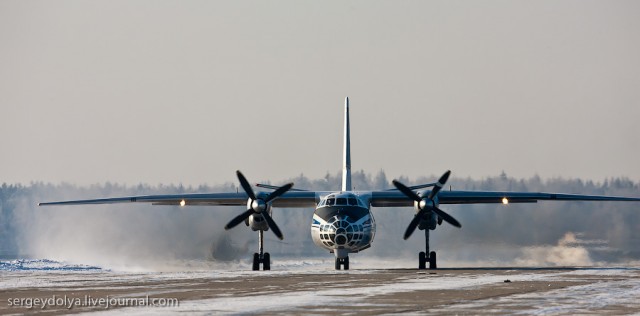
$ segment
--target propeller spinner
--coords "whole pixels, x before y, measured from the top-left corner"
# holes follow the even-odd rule
[[[231,220],[225,227],[226,230],[233,228],[254,214],[261,214],[269,227],[280,240],[282,240],[283,236],[281,231],[268,212],[266,212],[268,203],[269,203],[281,196],[293,187],[293,183],[290,183],[283,186],[279,187],[265,198],[258,198],[255,194],[249,183],[243,174],[239,170],[236,172],[239,181],[243,189],[249,197],[248,206],[247,210]]]
[[[393,184],[398,190],[411,199],[415,201],[419,210],[407,227],[404,236],[404,240],[408,239],[415,230],[419,223],[424,217],[424,215],[430,211],[432,211],[445,221],[456,227],[461,228],[461,224],[454,218],[437,207],[434,199],[447,181],[450,175],[451,171],[449,170],[443,174],[435,185],[433,189],[425,199],[421,197],[403,184],[393,179]]]

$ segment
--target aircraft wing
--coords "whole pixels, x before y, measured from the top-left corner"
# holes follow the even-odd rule
[[[99,204],[128,203],[149,203],[153,205],[181,205],[183,200],[185,206],[195,205],[212,206],[232,206],[247,205],[248,195],[243,192],[239,193],[215,193],[193,194],[152,195],[123,197],[95,199],[49,202],[39,203],[40,206],[53,205],[76,205]],[[272,202],[272,206],[277,207],[316,207],[316,194],[312,191],[295,191],[293,192],[287,192]]]
[[[502,203],[505,197],[509,203],[535,203],[538,201],[550,200],[559,201],[640,201],[640,198],[621,197],[611,196],[585,195],[572,194],[552,193],[518,192],[469,191],[444,191],[438,192],[438,199],[440,204],[470,204],[493,203]],[[379,191],[372,192],[371,205],[377,207],[412,206],[414,202],[399,191]]]
[[[471,191],[442,191],[437,195],[441,204],[461,204],[484,203],[502,203],[505,197],[509,203],[535,203],[538,201],[552,200],[567,201],[640,201],[640,198],[635,198],[611,196],[585,195],[573,194],[551,193],[512,192],[485,192],[481,191],[477,192]]]

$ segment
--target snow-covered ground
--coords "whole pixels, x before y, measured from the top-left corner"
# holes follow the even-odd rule
[[[546,280],[582,280],[581,276],[604,276],[604,280],[600,279],[596,282],[582,285],[569,286],[565,288],[547,291],[513,295],[450,305],[445,308],[433,310],[433,312],[452,313],[461,313],[472,310],[482,310],[489,313],[494,312],[515,311],[519,314],[552,315],[557,314],[587,314],[596,311],[601,314],[610,307],[626,308],[630,311],[623,314],[640,314],[640,271],[633,269],[587,269],[562,273]],[[617,312],[613,314],[621,314]]]
[[[214,282],[230,282],[259,276],[277,279],[282,278],[324,275],[333,276],[336,281],[343,275],[345,280],[334,284],[306,280],[305,286],[293,289],[280,287],[274,293],[268,288],[258,289],[250,295],[244,292],[219,294],[208,297],[183,299],[177,307],[98,309],[85,311],[113,314],[145,314],[154,313],[165,314],[186,313],[199,315],[212,313],[273,313],[284,312],[303,313],[310,308],[315,312],[339,313],[345,305],[351,308],[393,310],[393,303],[382,298],[410,293],[436,293],[444,291],[480,291],[501,285],[507,277],[514,284],[552,282],[575,282],[567,286],[470,300],[461,299],[423,311],[417,310],[411,311],[418,313],[449,313],[500,312],[530,314],[567,314],[605,311],[612,306],[636,313],[640,311],[640,268],[529,269],[479,269],[462,272],[458,270],[437,270],[437,274],[426,272],[400,270],[391,282],[382,283],[375,280],[378,275],[397,273],[378,268],[402,266],[403,262],[360,261],[357,269],[346,271],[333,271],[332,262],[318,259],[303,260],[280,260],[276,266],[278,270],[253,272],[245,261],[233,265],[207,262],[195,262],[183,263],[187,268],[164,272],[115,270],[88,265],[59,262],[51,260],[14,260],[0,261],[0,291],[7,293],[27,289],[39,289],[53,293],[80,288],[84,291],[93,291],[121,289],[134,290],[132,296],[189,291],[189,286]],[[144,286],[145,282],[167,283],[166,288],[148,288]],[[176,289],[172,288],[171,282],[180,282]]]

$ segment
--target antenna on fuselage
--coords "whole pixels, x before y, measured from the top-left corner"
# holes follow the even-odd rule
[[[352,187],[351,184],[351,168],[350,145],[350,135],[349,112],[349,99],[347,96],[345,99],[345,108],[344,131],[343,158],[343,164],[342,185],[341,192],[350,191]]]

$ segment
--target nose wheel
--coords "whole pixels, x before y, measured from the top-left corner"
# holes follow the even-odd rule
[[[343,269],[345,270],[349,270],[349,258],[348,256],[344,258],[335,258],[335,270],[341,270],[341,267],[345,268]]]

